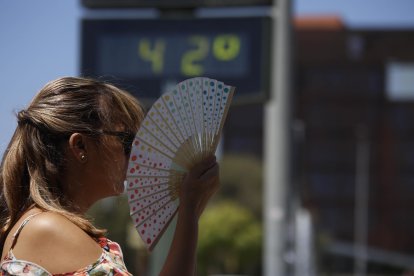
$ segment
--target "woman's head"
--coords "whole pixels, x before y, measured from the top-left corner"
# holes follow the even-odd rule
[[[78,161],[80,168],[87,160],[88,149],[84,149],[88,145],[93,145],[104,152],[107,146],[118,142],[126,156],[128,152],[128,147],[144,116],[143,109],[131,95],[110,84],[90,79],[82,78],[64,77],[48,83],[35,97],[27,108],[17,113],[18,125],[10,143],[4,155],[1,166],[0,177],[1,193],[7,205],[8,217],[10,223],[23,211],[33,204],[46,210],[55,210],[69,209],[71,200],[65,192],[68,188],[63,180],[68,172],[68,165]],[[101,152],[95,150],[95,154]]]

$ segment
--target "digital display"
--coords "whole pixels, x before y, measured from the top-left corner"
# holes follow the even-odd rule
[[[125,84],[126,89],[141,99],[156,99],[171,85],[192,77],[203,76],[216,79],[237,87],[236,99],[242,96],[263,97],[266,91],[267,76],[268,72],[269,40],[269,18],[235,18],[221,19],[155,20],[84,20],[82,28],[82,74],[87,76],[114,78],[118,83]]]
[[[137,75],[144,77],[158,76],[163,77],[174,75],[181,75],[185,77],[192,77],[206,74],[210,75],[216,73],[226,77],[245,76],[248,62],[247,58],[249,46],[249,42],[243,33],[219,33],[215,35],[196,34],[172,35],[166,34],[146,35],[128,34],[103,37],[99,40],[99,56],[108,58],[102,58],[97,61],[97,74],[103,74],[118,75],[132,78]],[[135,59],[130,57],[135,55]]]

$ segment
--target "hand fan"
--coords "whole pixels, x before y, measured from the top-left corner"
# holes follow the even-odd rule
[[[137,133],[133,143],[128,167],[126,191],[130,208],[130,214],[137,230],[150,252],[154,247],[176,213],[179,205],[179,189],[185,174],[194,164],[209,155],[214,154],[218,144],[222,129],[234,92],[234,88],[214,79],[200,77],[185,80],[163,95],[154,103],[146,115]]]

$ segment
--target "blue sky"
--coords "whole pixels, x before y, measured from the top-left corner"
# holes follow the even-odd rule
[[[1,70],[0,79],[1,86],[0,97],[0,154],[4,151],[16,126],[14,112],[24,108],[35,94],[46,82],[61,76],[78,75],[79,59],[79,20],[84,14],[78,1],[73,0],[69,1],[43,0],[30,1],[26,0],[0,0],[0,66]],[[293,10],[296,15],[329,14],[336,14],[342,17],[345,23],[352,28],[365,27],[372,27],[379,28],[383,27],[414,28],[414,0],[295,0],[293,6]]]
[[[77,1],[66,1],[44,0],[31,1],[19,0],[0,0],[0,66],[1,70],[0,79],[1,86],[0,97],[0,153],[4,152],[16,126],[16,121],[13,111],[23,109],[30,101],[39,89],[48,81],[63,75],[76,75],[78,71],[78,39],[77,34],[80,12]]]

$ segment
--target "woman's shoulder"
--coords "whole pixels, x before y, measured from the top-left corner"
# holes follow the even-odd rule
[[[53,274],[76,270],[94,263],[102,255],[102,249],[97,242],[71,221],[64,216],[53,212],[44,212],[34,216],[21,228],[13,247],[13,254],[16,259],[31,262],[43,267]],[[18,231],[14,229],[11,231]]]

